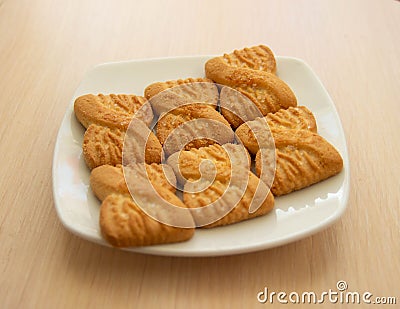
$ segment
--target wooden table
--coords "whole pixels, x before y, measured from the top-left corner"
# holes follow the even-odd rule
[[[264,306],[257,301],[257,293],[268,287],[270,291],[298,292],[309,291],[321,292],[336,288],[337,280],[345,280],[352,291],[369,291],[375,296],[395,296],[399,307],[400,267],[400,140],[399,136],[400,78],[400,2],[391,0],[291,1],[251,1],[250,5],[233,1],[96,1],[6,0],[0,2],[0,143],[1,147],[0,180],[0,308],[251,308]],[[58,128],[75,89],[86,71],[98,63],[143,58],[221,53],[262,43],[269,45],[276,54],[298,57],[308,62],[321,79],[336,105],[345,130],[351,163],[351,190],[348,208],[342,218],[331,227],[310,237],[281,247],[249,254],[209,258],[163,257],[129,253],[97,245],[74,236],[61,225],[53,205],[51,172],[53,151]],[[330,308],[334,306],[326,301],[323,307]]]

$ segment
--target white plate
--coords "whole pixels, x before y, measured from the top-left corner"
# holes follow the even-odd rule
[[[261,250],[285,244],[308,236],[327,227],[340,217],[346,208],[349,192],[349,164],[344,133],[334,104],[318,78],[308,65],[299,59],[284,57],[277,57],[278,76],[290,86],[297,96],[298,104],[307,106],[314,114],[317,120],[318,132],[337,148],[344,160],[344,169],[340,174],[310,187],[276,199],[274,210],[268,215],[228,226],[211,229],[197,229],[193,238],[189,241],[181,243],[127,249],[125,250],[150,254],[180,256],[211,256],[235,254]],[[56,210],[63,225],[73,233],[93,242],[108,246],[100,235],[98,220],[100,203],[89,189],[89,171],[84,162],[81,148],[84,130],[73,114],[73,103],[76,97],[88,93],[131,93],[142,95],[145,87],[153,82],[188,77],[204,77],[204,63],[211,57],[199,56],[131,61],[98,65],[87,73],[71,101],[61,125],[55,146],[53,162],[53,191]]]

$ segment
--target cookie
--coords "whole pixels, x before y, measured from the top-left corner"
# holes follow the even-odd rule
[[[111,128],[94,124],[91,124],[85,132],[82,147],[84,160],[90,169],[106,164],[113,165],[122,164],[122,153],[126,132],[116,128]],[[153,163],[161,163],[162,146],[154,134],[146,127],[146,131],[149,133],[149,138],[146,145],[145,158],[145,162],[150,164]],[[132,150],[130,153],[130,162],[142,162],[140,153],[134,154]]]
[[[95,124],[112,128],[123,130],[127,129],[131,120],[134,116],[143,121],[148,127],[153,119],[153,113],[150,105],[144,97],[134,95],[118,94],[111,94],[107,95],[101,94],[96,95],[92,94],[87,94],[77,98],[74,103],[74,111],[77,118],[84,127],[88,128],[90,124]]]
[[[225,62],[228,66],[239,68],[244,68],[263,71],[270,73],[276,73],[276,62],[275,57],[273,53],[270,48],[264,45],[259,45],[248,48],[247,47],[240,50],[235,50],[229,54],[225,54],[218,58]]]
[[[167,156],[182,149],[188,150],[192,148],[198,148],[207,146],[216,143],[222,144],[234,142],[234,133],[225,118],[212,107],[208,105],[198,104],[191,104],[182,106],[160,116],[157,125],[157,137],[163,146]]]
[[[299,106],[297,107],[291,107],[287,109],[282,109],[275,113],[271,113],[267,114],[266,118],[271,129],[289,129],[298,130],[302,129],[317,133],[317,127],[316,120],[313,114],[307,107],[303,106]]]
[[[218,102],[219,97],[218,88],[210,79],[202,78],[188,78],[186,79],[173,80],[165,82],[157,82],[146,87],[144,94],[151,104],[156,114],[160,115],[182,105],[189,104],[196,102],[204,103],[216,107]]]
[[[280,109],[284,109],[297,105],[297,100],[293,92],[287,84],[273,73],[241,67],[230,66],[222,57],[218,57],[210,59],[206,62],[205,67],[206,77],[221,85],[228,86],[231,90],[222,88],[220,96],[221,112],[234,128],[236,128],[245,121],[252,120],[257,117],[264,116],[272,112],[276,112]],[[238,91],[251,101],[243,106],[237,103],[233,90]],[[258,110],[258,113],[248,112],[248,105],[252,102]]]
[[[141,121],[135,118],[136,119],[132,119],[131,123],[125,135],[123,149],[123,165],[125,166],[129,164],[136,163],[140,163],[144,162],[149,164],[154,163],[158,163],[162,162],[164,158],[163,156],[162,147],[159,141],[152,131]]]
[[[198,148],[200,149],[193,148],[187,151],[182,151],[175,153],[168,158],[167,164],[171,166],[180,184],[184,184],[187,180],[196,181],[202,178],[219,180],[225,182],[231,178],[232,166],[237,166],[245,168],[249,171],[251,162],[250,157],[246,149],[242,145],[228,144],[222,145],[214,144],[209,146]]]
[[[164,224],[154,219],[145,213],[129,196],[118,194],[112,194],[107,196],[101,204],[99,222],[101,233],[108,243],[115,247],[125,247],[142,246],[180,242],[188,240],[194,235],[194,228],[187,228],[175,227]],[[182,208],[187,208],[180,199],[168,190],[163,190],[163,197],[171,203]],[[193,220],[190,215],[186,218],[194,225]]]
[[[343,167],[343,161],[338,151],[327,141],[319,135],[308,130],[275,130],[274,136],[276,151],[276,168],[275,177],[271,189],[274,195],[278,196],[292,192],[309,186],[339,173]],[[255,166],[257,175],[263,179],[261,173],[264,169],[261,154],[261,150],[257,153]]]
[[[130,196],[130,194],[125,179],[122,165],[113,166],[109,165],[102,165],[92,170],[90,177],[90,186],[93,192],[99,200],[103,201],[109,194],[118,194]],[[152,165],[146,164],[146,169],[149,181],[154,185],[156,191],[160,188],[166,189],[175,194],[176,178],[170,166],[152,163]],[[139,182],[139,179],[135,180]]]
[[[195,187],[188,182],[185,186],[185,191],[183,195],[183,200],[186,205],[191,208],[193,217],[197,226],[208,228],[236,223],[242,221],[267,214],[274,208],[274,198],[269,189],[261,180],[250,171],[246,171],[247,176],[243,177],[239,180],[243,185],[242,189],[236,182],[229,187],[227,182],[216,180],[205,190],[193,190],[197,193],[187,192],[203,185],[200,183],[195,184]],[[212,207],[207,206],[213,203]],[[189,190],[188,186],[192,187]]]
[[[291,89],[279,78],[272,74],[263,72],[259,72],[243,69],[238,69],[238,71],[232,73],[232,76],[227,76],[227,81],[221,81],[232,89],[227,90],[225,86],[221,91],[220,97],[221,111],[224,116],[231,124],[235,128],[247,121],[255,119],[257,117],[264,116],[271,113],[297,105],[297,100]],[[246,98],[247,102],[244,106],[232,101],[232,90],[238,91]],[[257,113],[249,112],[248,105],[252,102],[257,109]]]
[[[304,129],[313,132],[317,131],[316,121],[311,111],[304,106],[297,107],[291,107],[287,109],[282,109],[275,113],[269,113],[265,118],[257,118],[253,121],[249,121],[243,124],[236,129],[235,133],[237,137],[245,146],[251,154],[255,155],[261,146],[270,143],[269,139],[273,131],[277,129],[286,129],[299,130]],[[256,131],[257,139],[254,133]]]

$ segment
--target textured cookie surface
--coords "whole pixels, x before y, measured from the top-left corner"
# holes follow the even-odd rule
[[[187,151],[182,151],[175,153],[168,158],[167,164],[171,166],[174,171],[178,181],[183,184],[188,180],[195,181],[201,178],[214,179],[224,182],[229,181],[232,171],[232,166],[237,166],[245,168],[248,170],[250,169],[250,157],[247,151],[242,145],[228,144],[222,145],[214,144],[207,147],[203,147],[198,149],[193,148]]]
[[[148,99],[157,115],[161,115],[163,113],[180,106],[197,102],[204,103],[216,107],[218,101],[219,95],[217,86],[209,79],[203,78],[186,78],[188,79],[173,80],[165,82],[158,82],[150,85],[144,90],[145,96]]]
[[[84,158],[87,165],[90,169],[106,164],[113,165],[122,164],[122,154],[125,135],[125,131],[115,128],[111,128],[92,124],[87,129],[84,135],[83,144],[82,146]],[[145,158],[145,162],[150,164],[153,163],[161,163],[161,158],[162,146],[154,134],[148,129],[148,128],[144,128],[148,131],[149,137],[146,145]],[[135,153],[132,151],[136,148],[131,147],[130,158],[131,162],[142,162],[140,153]]]
[[[317,130],[316,122],[313,114],[304,106],[300,106],[298,107],[291,107],[287,109],[282,109],[275,113],[269,113],[264,119],[258,118],[252,121],[249,121],[239,126],[235,132],[237,136],[249,151],[250,153],[255,155],[261,146],[268,143],[265,139],[270,137],[274,130],[283,129],[299,130],[304,129],[315,133]]]
[[[223,144],[232,142],[234,138],[234,133],[226,119],[212,107],[210,105],[196,104],[190,104],[174,109],[169,112],[162,115],[159,119],[157,125],[157,136],[166,151],[167,155],[171,154],[182,149],[188,150],[192,148],[198,148],[207,146],[216,143]]]
[[[122,152],[125,132],[118,129],[110,129],[110,128],[92,124],[87,129],[84,135],[82,149],[85,162],[90,169],[106,164],[114,165],[122,163]]]
[[[100,210],[100,215],[99,222],[102,235],[112,246],[119,247],[144,246],[148,245],[161,244],[185,241],[191,238],[194,233],[194,228],[184,228],[174,227],[161,223],[144,213],[130,197],[118,194],[111,194],[103,201]],[[167,190],[163,190],[163,197],[176,206],[184,208],[186,207],[174,194]]]
[[[203,226],[208,228],[236,223],[245,220],[266,214],[271,211],[274,205],[274,198],[268,188],[259,178],[249,171],[246,171],[246,175],[237,182],[232,184],[228,188],[228,183],[218,180],[215,181],[206,189],[197,193],[185,192],[183,196],[184,203],[190,208],[198,208],[192,214],[197,226]],[[185,186],[185,191],[188,191],[189,182]],[[207,206],[214,202],[213,207]],[[193,186],[189,189],[193,191]],[[252,211],[251,206],[255,208]],[[232,206],[236,206],[231,210]]]
[[[141,121],[137,119],[133,119],[130,126],[126,132],[124,140],[123,153],[123,165],[125,166],[129,164],[136,163],[141,163],[145,162],[149,164],[154,163],[160,163],[163,159],[162,147],[159,141],[152,131]]]
[[[242,99],[238,100],[236,95],[231,91],[221,91],[220,100],[222,114],[230,123],[235,129],[244,122],[263,116],[271,112],[277,112],[279,109],[297,105],[296,97],[288,85],[276,76],[276,61],[272,51],[266,46],[260,45],[240,50],[236,50],[232,53],[210,59],[206,62],[205,67],[206,77],[221,85],[225,85],[241,93],[256,106],[257,111]]]
[[[102,201],[110,194],[118,194],[130,196],[130,194],[124,176],[122,165],[113,166],[109,165],[102,165],[92,170],[90,177],[90,186],[95,195]],[[152,163],[152,165],[146,164],[146,169],[148,178],[153,185],[156,191],[163,189],[166,189],[175,194],[176,178],[170,166]],[[144,181],[137,178],[135,181]]]
[[[179,93],[183,96],[188,96],[189,98],[193,98],[198,99],[196,101],[201,101],[203,100],[198,100],[202,95],[208,98],[205,102],[213,103],[217,104],[216,103],[217,96],[216,98],[214,91],[214,86],[212,80],[205,78],[188,78],[184,79],[172,80],[164,82],[157,82],[150,85],[145,88],[144,93],[146,98],[149,99],[163,91],[169,89],[179,86],[183,86],[177,88],[177,93]],[[212,88],[211,96],[201,92],[196,94],[194,94],[185,90],[190,90],[193,88],[187,88],[189,84],[196,84],[200,85],[199,90],[204,89],[210,89],[208,88],[203,88],[200,86],[205,86],[201,83],[209,83]]]
[[[343,167],[343,161],[337,150],[321,136],[308,130],[278,130],[274,132],[274,137],[276,149],[276,169],[275,176],[271,190],[274,195],[283,195],[306,187],[339,173]],[[261,150],[256,154],[256,173],[260,176],[263,169]]]
[[[247,47],[240,50],[235,50],[229,54],[225,54],[220,57],[226,64],[233,67],[242,68],[246,68],[255,70],[259,70],[271,73],[276,73],[276,61],[273,53],[270,48],[264,45],[255,46],[247,48]]]
[[[246,121],[256,119],[254,118],[276,112],[283,108],[284,109],[297,105],[297,100],[293,92],[285,82],[273,74],[261,71],[257,71],[243,68],[233,69],[229,67],[225,68],[221,64],[217,64],[206,62],[206,74],[216,82],[220,84],[225,85],[231,88],[230,90],[224,90],[225,86],[221,91],[220,98],[221,109],[224,116],[231,124],[235,128]],[[237,103],[237,95],[235,95],[233,89],[239,92],[246,98],[250,100],[245,105]],[[258,110],[258,114],[248,112],[248,105],[252,102]]]
[[[317,132],[317,127],[316,120],[313,114],[307,107],[303,106],[299,106],[297,107],[291,107],[287,109],[282,109],[275,113],[271,113],[267,114],[266,118],[270,127],[273,129],[286,129],[301,130],[299,129],[309,130],[312,132]]]
[[[86,129],[91,124],[95,124],[123,130],[127,129],[131,120],[134,116],[141,120],[148,125],[153,121],[153,113],[150,105],[144,97],[134,95],[118,94],[111,94],[107,95],[101,94],[96,95],[92,94],[87,94],[77,98],[74,103],[74,111],[77,118]]]

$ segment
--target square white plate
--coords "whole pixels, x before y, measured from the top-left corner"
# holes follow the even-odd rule
[[[321,82],[309,66],[301,60],[288,57],[277,57],[278,76],[292,88],[298,100],[298,105],[305,105],[313,112],[317,120],[318,132],[338,149],[344,160],[344,169],[340,174],[305,189],[275,199],[275,209],[268,215],[228,226],[209,229],[197,229],[192,239],[183,243],[124,249],[129,251],[160,255],[183,256],[211,256],[235,254],[256,251],[282,245],[306,237],[327,227],[342,215],[346,207],[349,194],[349,164],[345,138],[339,117],[332,101]],[[89,170],[86,166],[82,156],[82,144],[84,129],[76,119],[73,112],[73,103],[76,97],[88,93],[129,93],[142,95],[146,86],[154,82],[190,77],[204,77],[204,65],[210,56],[187,57],[139,60],[98,65],[88,72],[79,86],[66,112],[59,131],[54,151],[53,166],[53,190],[55,206],[59,217],[64,226],[73,233],[93,242],[108,246],[101,236],[98,221],[100,203],[89,188]]]

